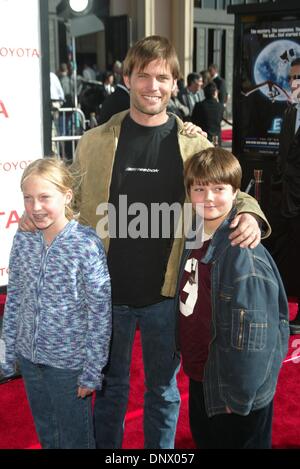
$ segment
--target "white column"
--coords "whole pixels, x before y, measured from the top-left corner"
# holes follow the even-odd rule
[[[173,20],[172,25],[172,41],[177,51],[183,76],[186,78],[187,74],[192,71],[193,55],[193,28],[194,6],[194,0],[172,0],[172,16]]]
[[[149,36],[155,34],[155,0],[144,0],[145,12],[145,36]]]

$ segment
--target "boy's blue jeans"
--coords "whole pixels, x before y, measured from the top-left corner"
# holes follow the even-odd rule
[[[92,398],[89,396],[83,399],[77,397],[77,391],[78,387],[77,380],[81,370],[59,369],[44,365],[35,364],[19,355],[18,359],[25,385],[27,395],[39,440],[43,449],[55,449],[59,448],[68,449],[87,449],[95,447],[92,413]]]
[[[208,417],[206,412],[204,399],[203,384],[194,380],[190,379],[189,390],[189,415],[191,432],[198,449],[271,449],[272,432],[273,401],[263,408],[255,411],[251,411],[247,416],[242,416],[234,413],[228,414],[217,414],[212,417]]]
[[[145,376],[144,415],[144,445],[146,449],[165,448],[173,448],[180,403],[180,398],[176,378],[180,363],[179,359],[175,354],[175,327],[174,304],[173,299],[168,299],[154,305],[138,308],[126,306],[113,306],[113,333],[110,356],[103,389],[96,394],[94,413],[97,448],[121,448],[123,437],[125,415],[128,401],[130,369],[132,349],[137,322],[140,328]]]

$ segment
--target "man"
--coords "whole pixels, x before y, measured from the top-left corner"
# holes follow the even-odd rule
[[[80,207],[80,221],[97,228],[98,233],[105,216],[101,204],[109,202],[115,209],[117,226],[111,225],[111,232],[120,233],[124,219],[128,233],[134,216],[130,215],[137,202],[147,207],[149,215],[154,204],[183,202],[185,196],[183,181],[183,162],[194,153],[211,145],[203,136],[188,136],[184,130],[182,121],[174,115],[168,115],[166,109],[179,75],[179,64],[175,49],[166,38],[151,35],[136,43],[129,51],[124,63],[124,81],[130,92],[130,110],[115,115],[105,124],[89,131],[79,140],[74,168],[83,174],[80,191],[77,201]],[[146,384],[144,414],[145,448],[173,448],[180,401],[176,380],[176,375],[179,368],[179,359],[175,354],[175,326],[173,297],[175,293],[179,260],[185,241],[181,238],[175,238],[171,229],[170,236],[136,237],[122,234],[102,239],[108,252],[108,263],[112,281],[113,309],[113,334],[109,363],[106,371],[103,392],[97,392],[94,411],[97,448],[120,448],[122,444],[125,414],[128,400],[131,354],[137,323],[141,333]],[[245,212],[235,219],[233,226],[237,227],[232,234],[236,244],[256,246],[260,239],[260,232],[255,218]],[[263,218],[255,200],[245,195],[238,205],[239,211],[254,212]],[[127,202],[126,208],[122,207],[124,196]]]
[[[202,101],[204,98],[204,94],[202,89],[203,81],[202,76],[197,73],[193,72],[187,75],[187,85],[183,92],[179,94],[178,98],[183,104],[189,108],[189,117],[192,115],[193,109],[196,103]]]
[[[96,79],[96,73],[94,69],[87,63],[84,63],[83,67],[82,74],[84,80],[93,81],[97,80]]]
[[[222,104],[218,100],[218,90],[214,82],[209,82],[204,88],[205,99],[200,102],[195,104],[192,115],[191,120],[194,124],[202,128],[207,133],[209,141],[214,141],[215,144],[221,145],[221,124],[223,113],[223,108]]]
[[[270,215],[272,222],[272,234],[266,245],[270,250],[277,264],[282,277],[288,296],[298,297],[298,309],[296,317],[293,321],[290,321],[290,334],[300,334],[300,279],[299,275],[300,253],[300,126],[300,58],[296,58],[291,64],[289,75],[289,80],[293,104],[289,104],[284,113],[280,136],[277,183],[273,185],[272,202],[272,211]]]
[[[172,91],[170,100],[167,107],[167,111],[175,114],[179,117],[184,121],[187,119],[190,113],[189,108],[183,104],[182,103],[178,98],[179,89],[177,84],[176,86]]]
[[[122,82],[117,84],[114,92],[107,96],[106,97],[103,102],[100,111],[99,119],[98,120],[99,124],[102,124],[106,122],[115,114],[124,110],[129,109],[130,104],[130,100],[129,91],[125,85],[122,80]]]
[[[113,63],[113,65],[112,69],[114,76],[114,84],[116,85],[122,83],[123,79],[123,66],[121,61],[117,60]]]
[[[225,107],[226,105],[227,100],[228,96],[225,80],[221,77],[219,76],[218,71],[218,66],[215,64],[211,64],[208,68],[208,70],[210,74],[212,79],[216,85],[218,89],[218,98],[220,103]]]
[[[112,71],[105,71],[103,75],[103,85],[104,97],[106,97],[110,95],[115,92],[114,79],[114,75]]]
[[[64,108],[65,107],[73,107],[74,103],[74,82],[72,77],[69,72],[68,67],[66,63],[60,63],[60,68],[58,72],[59,79],[64,92],[65,98]]]
[[[50,73],[50,96],[52,104],[53,107],[59,108],[64,101],[65,99],[64,91],[61,85],[61,83],[58,77],[55,73],[51,72]]]
[[[52,127],[51,132],[52,138],[57,136],[60,132],[60,122],[59,109],[63,104],[65,100],[64,90],[63,89],[60,81],[58,77],[54,72],[50,72],[50,87],[51,109],[51,113]],[[54,142],[52,145],[52,150],[54,153],[56,149]]]

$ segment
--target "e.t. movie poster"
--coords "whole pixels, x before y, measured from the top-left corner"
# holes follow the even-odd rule
[[[241,124],[241,153],[251,153],[267,155],[277,155],[279,147],[279,136],[284,110],[291,101],[290,90],[288,78],[290,66],[293,60],[300,57],[300,21],[280,21],[256,24],[244,24],[241,70],[241,94],[240,98]]]

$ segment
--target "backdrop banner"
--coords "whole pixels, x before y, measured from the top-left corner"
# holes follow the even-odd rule
[[[1,21],[0,38],[0,179],[0,287],[7,285],[9,255],[13,237],[18,225],[18,221],[23,211],[23,202],[20,187],[20,178],[24,169],[33,160],[43,155],[42,77],[41,54],[40,15],[39,0],[0,0]]]
[[[258,153],[262,155],[277,155],[279,147],[279,136],[283,113],[286,107],[291,101],[288,77],[291,62],[297,57],[300,57],[300,20],[282,20],[276,21],[243,24],[243,44],[241,66],[240,114],[241,120],[241,153]]]

